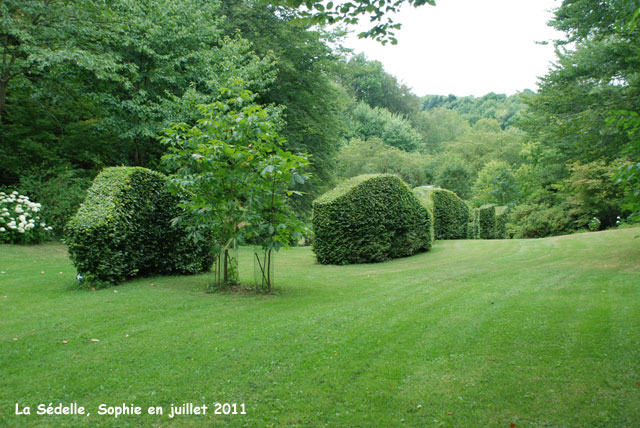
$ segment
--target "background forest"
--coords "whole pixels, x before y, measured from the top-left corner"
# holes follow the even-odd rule
[[[120,165],[143,166],[164,172],[159,158],[166,152],[158,137],[172,122],[195,122],[196,105],[215,102],[232,79],[242,79],[245,87],[258,95],[259,104],[282,106],[287,150],[310,154],[313,174],[296,209],[302,218],[310,219],[312,199],[344,179],[364,173],[396,173],[411,186],[434,185],[454,191],[473,206],[493,204],[513,206],[507,233],[512,237],[541,237],[584,229],[595,217],[601,229],[636,220],[640,209],[640,47],[637,0],[564,0],[549,24],[565,33],[565,38],[556,42],[558,61],[540,81],[538,92],[526,91],[510,96],[491,93],[481,97],[446,95],[419,96],[383,69],[382,64],[340,48],[341,30],[324,30],[299,21],[299,12],[280,6],[243,0],[113,0],[108,7],[101,1],[5,0],[0,3],[0,190],[19,192],[42,204],[42,216],[58,235],[77,208],[93,178],[103,167]]]

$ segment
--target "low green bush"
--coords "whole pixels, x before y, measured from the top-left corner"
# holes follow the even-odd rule
[[[363,175],[352,178],[313,202],[313,225],[315,237],[313,243],[313,250],[319,262],[323,264],[344,264],[378,262],[394,258],[407,256],[430,249],[432,244],[431,230],[433,223],[430,212],[422,205],[403,181],[397,176],[387,174]]]
[[[86,196],[86,192],[91,184],[95,174],[91,175],[84,171],[60,168],[58,169],[33,171],[22,176],[18,190],[22,193],[28,195],[42,204],[41,217],[48,225],[52,227],[52,231],[55,236],[62,236],[65,224],[71,219]]]
[[[479,239],[496,239],[496,209],[494,205],[486,205],[479,208],[478,212],[479,234]]]
[[[104,169],[95,179],[77,213],[68,223],[65,232],[70,258],[86,282],[96,287],[116,284],[137,275],[180,273],[195,273],[207,270],[211,262],[211,243],[202,241],[195,243],[187,237],[186,231],[181,226],[172,226],[170,222],[181,214],[178,197],[168,192],[165,177],[161,174],[144,168],[132,167],[117,167]]]
[[[565,234],[570,233],[576,230],[575,223],[575,219],[572,215],[571,208],[564,205],[551,206],[544,204],[523,204],[515,207],[509,214],[509,220],[507,226],[507,236],[514,238],[538,238]]]
[[[445,189],[436,188],[425,186],[414,188],[414,193],[428,207],[433,207],[434,229],[436,240],[457,239],[463,239],[467,238],[469,218],[469,206],[453,192]]]

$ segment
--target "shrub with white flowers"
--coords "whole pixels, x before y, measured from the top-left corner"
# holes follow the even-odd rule
[[[589,230],[592,231],[596,231],[600,230],[601,225],[601,221],[598,218],[594,217],[589,221],[588,226]]]
[[[41,208],[41,204],[29,200],[28,196],[19,194],[16,190],[9,194],[0,191],[0,243],[23,244],[40,242],[48,236],[52,228],[48,226],[41,219],[38,214]]]

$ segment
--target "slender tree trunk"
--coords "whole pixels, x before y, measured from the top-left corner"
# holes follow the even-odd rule
[[[269,249],[267,255],[267,291],[271,293],[271,257],[272,251],[273,250]]]
[[[228,272],[229,256],[228,249],[224,249],[224,262],[223,266],[224,272],[223,279],[224,277],[224,286],[228,285]]]

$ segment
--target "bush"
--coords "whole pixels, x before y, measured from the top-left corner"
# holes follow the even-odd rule
[[[435,239],[465,239],[467,236],[467,232],[469,220],[469,209],[465,202],[460,199],[456,194],[448,190],[423,186],[414,189],[414,194],[419,195],[419,199],[425,201],[425,205],[433,208]]]
[[[323,264],[344,264],[378,262],[393,258],[408,256],[421,251],[429,250],[432,244],[432,240],[430,231],[433,223],[430,213],[417,199],[402,180],[396,176],[385,174],[379,175],[362,175],[348,180],[336,188],[317,199],[313,205],[313,224],[315,235],[313,243],[313,250],[319,262]]]
[[[544,204],[523,204],[515,207],[509,215],[510,220],[507,225],[507,233],[509,237],[520,238],[537,238],[564,234],[569,233],[575,230],[574,225],[575,221],[570,212],[570,208],[564,205],[549,206]]]
[[[211,250],[209,241],[196,243],[187,238],[187,232],[180,226],[172,227],[170,222],[180,214],[177,197],[169,193],[166,187],[166,178],[161,174],[144,168],[117,167],[105,169],[96,177],[76,215],[68,222],[65,232],[70,256],[78,271],[89,284],[99,287],[117,283],[137,275],[180,273],[195,273],[207,270],[211,262]]]
[[[509,217],[510,210],[508,206],[499,206],[495,208],[496,212],[496,234],[495,239],[507,239],[507,224]]]
[[[64,230],[64,226],[75,213],[86,196],[86,190],[91,184],[93,176],[87,177],[85,172],[77,170],[65,169],[56,169],[58,170],[37,171],[26,174],[20,178],[19,191],[32,197],[43,205],[40,215],[52,229],[53,234],[60,237]]]
[[[0,243],[19,244],[24,244],[39,243],[49,235],[52,228],[42,221],[38,214],[41,208],[41,203],[32,202],[26,195],[20,195],[16,190],[8,194],[0,191]]]
[[[478,212],[479,226],[479,239],[496,239],[496,209],[494,205],[486,205],[479,208]]]

